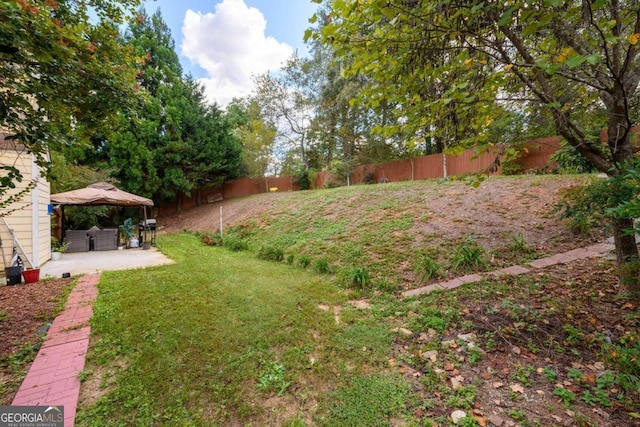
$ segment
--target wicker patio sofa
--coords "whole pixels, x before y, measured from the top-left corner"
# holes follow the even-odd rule
[[[89,251],[89,237],[86,230],[66,230],[63,241],[64,242],[69,244],[65,252],[84,252]]]
[[[97,251],[112,250],[116,250],[118,246],[119,233],[119,229],[103,229],[95,231],[94,244],[93,250]]]

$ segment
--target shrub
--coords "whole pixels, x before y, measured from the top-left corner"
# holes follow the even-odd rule
[[[295,175],[294,182],[295,184],[299,185],[300,190],[307,190],[311,188],[311,181],[309,171],[301,167],[295,171]]]
[[[440,277],[442,269],[442,265],[435,260],[431,256],[424,254],[418,259],[416,267],[417,272],[420,276],[420,281],[425,282],[430,280],[434,278]]]
[[[63,242],[57,239],[56,237],[52,236],[51,239],[51,248],[52,252],[58,252],[62,253],[66,251],[70,245],[70,242]]]
[[[361,184],[375,184],[376,182],[376,178],[375,173],[371,172],[366,172],[363,177],[361,182],[363,183]]]
[[[463,243],[458,246],[454,251],[451,268],[455,271],[459,269],[471,269],[478,270],[485,269],[487,265],[485,249],[479,246],[472,236],[468,236]]]
[[[280,262],[284,259],[284,252],[281,248],[268,246],[262,246],[258,252],[258,257],[261,259],[273,261]]]
[[[247,223],[231,227],[225,235],[227,236],[231,235],[235,236],[239,238],[245,239],[251,236],[255,231],[257,227],[256,223],[254,221],[250,221]]]
[[[311,261],[311,259],[306,255],[300,255],[298,258],[298,264],[301,268],[305,269],[310,265]]]
[[[554,172],[559,173],[577,174],[597,172],[597,169],[593,165],[572,146],[563,139],[560,144],[560,149],[554,153],[549,157],[549,161],[557,166]],[[598,139],[598,134],[594,136]]]
[[[223,246],[228,249],[235,252],[243,251],[248,249],[248,243],[244,240],[240,238],[236,237],[228,237],[223,239]]]
[[[330,271],[330,267],[328,259],[323,257],[316,260],[313,267],[315,272],[322,274],[328,274]]]
[[[371,278],[369,273],[367,269],[363,267],[358,267],[352,269],[348,271],[348,277],[349,285],[361,290],[368,288],[371,284]]]
[[[288,254],[286,258],[286,260],[287,264],[292,265],[294,262],[295,257],[294,254]]]
[[[201,237],[201,241],[205,244],[209,246],[221,246],[223,243],[221,236],[217,233],[212,235],[206,234]]]
[[[523,165],[519,162],[524,153],[522,144],[511,144],[513,145],[506,149],[504,154],[502,158],[502,164],[501,175],[516,175],[521,174],[523,170]]]
[[[622,219],[637,218],[640,213],[640,205],[636,196],[640,191],[640,168],[636,167],[640,165],[629,164],[625,174],[612,176],[605,178],[596,178],[589,181],[586,185],[573,188],[565,192],[562,202],[554,207],[560,214],[560,218],[572,221],[571,230],[581,231],[609,221],[613,219]]]

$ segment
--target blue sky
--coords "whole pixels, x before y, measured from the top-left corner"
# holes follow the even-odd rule
[[[143,3],[148,13],[152,13],[159,7],[164,20],[170,28],[183,69],[194,76],[204,85],[208,100],[224,106],[234,97],[246,96],[252,92],[252,76],[275,70],[296,51],[303,57],[307,52],[303,39],[304,31],[310,26],[308,20],[316,10],[318,5],[307,0],[148,0]]]

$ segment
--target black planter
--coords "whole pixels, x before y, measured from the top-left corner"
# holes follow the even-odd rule
[[[5,268],[5,272],[6,282],[7,285],[17,285],[22,283],[22,267],[18,266],[19,267],[11,267]]]

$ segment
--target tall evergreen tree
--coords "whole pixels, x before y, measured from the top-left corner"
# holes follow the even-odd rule
[[[116,176],[128,190],[160,199],[170,199],[181,193],[187,194],[201,186],[221,184],[224,180],[238,176],[240,168],[240,146],[218,108],[206,105],[202,87],[190,77],[184,78],[170,31],[159,11],[150,17],[141,12],[140,19],[131,25],[125,37],[136,53],[146,58],[139,81],[147,96],[135,116],[121,116],[121,135],[109,144],[109,156],[111,164],[116,170]]]

